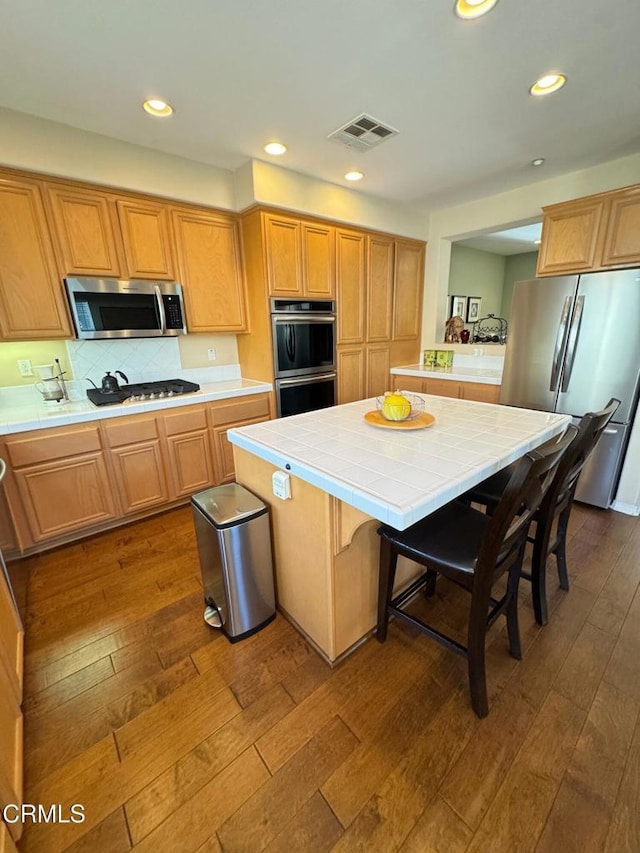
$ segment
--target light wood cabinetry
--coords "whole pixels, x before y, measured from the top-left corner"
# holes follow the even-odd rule
[[[538,276],[565,274],[635,266],[640,265],[640,185],[548,206],[543,208],[543,225],[537,272]]]
[[[368,235],[367,240],[367,278],[366,301],[366,339],[368,343],[381,342],[388,342],[391,338],[393,314],[394,254],[394,242],[392,238],[380,235]]]
[[[171,214],[176,241],[179,278],[184,287],[184,294],[189,330],[193,332],[238,332],[247,330],[247,313],[239,227],[234,217],[185,209],[174,209]]]
[[[118,226],[114,209],[105,193],[56,184],[46,184],[46,191],[53,221],[64,274],[72,274],[96,276],[120,277],[123,271],[123,264],[119,251],[117,234]]]
[[[0,567],[0,804],[4,805],[10,803],[20,805],[22,801],[23,777],[22,757],[23,753],[23,721],[21,709],[23,685],[23,653],[24,631],[1,566]],[[1,839],[0,849],[12,850],[11,834],[17,841],[21,828],[19,822],[8,826],[0,826]]]
[[[215,479],[216,485],[233,481],[235,474],[233,452],[233,445],[228,441],[227,431],[233,427],[243,426],[264,421],[270,419],[269,397],[263,396],[222,402],[209,407],[209,416],[215,460]]]
[[[423,243],[395,240],[395,247],[394,290],[393,307],[393,329],[392,336],[394,341],[418,341],[421,329],[425,250]]]
[[[152,415],[141,415],[114,419],[103,423],[103,428],[115,479],[115,491],[119,500],[122,513],[126,515],[138,512],[144,509],[166,503],[169,497],[156,418]]]
[[[72,336],[61,284],[58,278],[55,258],[48,230],[40,188],[37,182],[24,179],[15,179],[0,171],[0,337],[5,340],[29,340],[35,338],[63,338]]]
[[[116,518],[116,507],[106,466],[98,426],[94,424],[90,426],[72,426],[21,434],[6,441],[6,448],[33,540],[38,542],[80,530]]]
[[[163,415],[163,421],[166,438],[172,498],[187,497],[210,486],[215,480],[214,466],[210,444],[205,407],[190,407]]]
[[[262,213],[263,233],[269,294],[274,297],[306,298],[333,298],[335,290],[335,240],[334,229],[330,226],[270,213]]]
[[[132,199],[117,199],[116,206],[122,235],[127,277],[134,278],[172,280],[176,279],[168,207],[164,204]]]
[[[366,233],[336,229],[337,293],[337,345],[364,343],[365,333],[366,240]]]
[[[365,398],[366,394],[365,363],[365,348],[361,346],[350,347],[338,347],[337,352],[337,399],[339,404],[356,401]]]
[[[432,377],[423,378],[411,375],[393,374],[390,379],[393,388],[419,393],[430,394],[438,396],[451,397],[482,402],[499,403],[500,385],[444,379]]]

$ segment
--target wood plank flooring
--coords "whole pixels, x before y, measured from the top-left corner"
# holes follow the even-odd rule
[[[526,581],[521,592],[522,662],[509,658],[504,625],[499,621],[490,632],[488,654],[491,714],[480,722],[469,708],[465,661],[394,621],[383,646],[371,639],[332,671],[282,616],[255,636],[234,645],[204,623],[199,567],[190,512],[186,507],[23,562],[26,634],[25,802],[84,806],[84,823],[27,824],[19,847],[22,853],[153,851],[356,851],[581,851],[640,851],[640,519],[575,505],[570,529],[569,556],[571,591],[556,590],[555,566],[549,565],[550,623],[542,630],[534,623]],[[464,634],[466,599],[463,591],[440,582],[435,598],[416,602],[452,634]]]

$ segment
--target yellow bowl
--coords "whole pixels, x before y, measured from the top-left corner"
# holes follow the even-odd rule
[[[424,400],[420,397],[409,392],[399,390],[392,392],[387,392],[383,395],[376,397],[376,408],[386,420],[393,421],[398,421],[410,420],[418,416],[424,412],[425,408]],[[405,415],[402,414],[403,410],[401,406],[395,407],[394,415],[400,415],[398,416],[389,417],[384,408],[385,399],[391,395],[399,395],[406,399],[410,405],[410,411]]]

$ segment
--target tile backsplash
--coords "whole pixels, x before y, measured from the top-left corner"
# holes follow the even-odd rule
[[[178,342],[176,338],[157,338],[143,339],[128,339],[89,341],[75,340],[67,342],[67,352],[75,380],[82,381],[90,378],[98,385],[106,372],[122,371],[131,383],[174,378],[180,374],[181,364]]]

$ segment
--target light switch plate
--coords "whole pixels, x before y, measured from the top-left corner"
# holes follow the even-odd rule
[[[291,499],[291,489],[290,476],[285,472],[277,471],[272,474],[272,487],[274,496],[275,496],[283,500]]]

